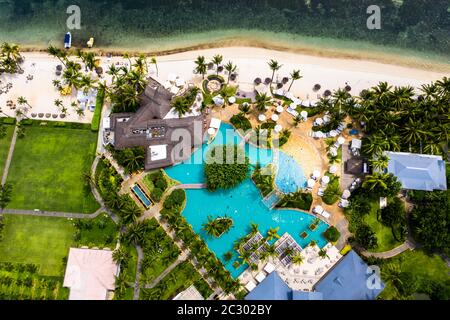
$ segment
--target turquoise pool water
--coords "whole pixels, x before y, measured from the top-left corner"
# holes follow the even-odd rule
[[[277,165],[278,169],[275,181],[277,188],[284,193],[290,193],[295,192],[299,189],[303,189],[307,186],[307,181],[302,169],[292,157],[280,151]]]
[[[322,234],[328,226],[325,222],[321,222],[315,231],[311,232],[308,227],[315,218],[307,213],[294,210],[286,210],[270,209],[263,204],[261,195],[251,179],[248,179],[233,189],[210,192],[204,189],[186,190],[187,198],[186,206],[182,214],[193,227],[194,231],[202,237],[208,246],[224,264],[235,279],[246,269],[245,265],[238,268],[231,266],[238,256],[233,249],[234,242],[250,232],[250,222],[257,223],[261,234],[266,235],[269,228],[279,227],[279,236],[287,232],[304,248],[312,239],[321,247],[327,243]],[[203,164],[195,161],[202,160],[201,156],[205,154],[210,146],[225,143],[240,143],[241,139],[229,124],[222,124],[215,140],[209,145],[204,145],[202,149],[197,150],[187,162],[170,168],[166,169],[167,175],[183,183],[195,183],[204,182]],[[202,227],[210,214],[213,218],[226,215],[233,219],[233,226],[230,231],[219,238],[214,238],[207,236]],[[259,162],[264,165],[272,162],[273,155],[271,150],[260,149],[246,144],[245,149],[252,163]],[[234,254],[233,260],[226,262],[223,258],[223,254],[231,250]],[[307,231],[309,235],[304,240],[299,236],[302,231]]]
[[[139,186],[137,184],[133,186],[132,190],[138,198],[139,198],[146,208],[150,207],[150,206],[152,203],[151,202],[146,195]]]

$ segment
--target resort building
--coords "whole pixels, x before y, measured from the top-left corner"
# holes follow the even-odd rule
[[[70,248],[63,286],[70,289],[69,300],[107,300],[112,292],[115,288],[115,277],[118,273],[118,267],[112,257],[112,251],[108,250],[89,249],[81,248]]]
[[[447,190],[446,173],[445,161],[443,160],[441,156],[418,154],[398,152],[385,152],[385,154],[389,159],[387,172],[394,174],[402,185],[402,188],[406,189],[430,191],[437,190]]]
[[[245,298],[245,300],[374,300],[381,292],[385,287],[378,275],[374,273],[368,266],[354,251],[351,251],[342,258],[314,285],[313,290],[297,290],[290,287],[276,271],[272,272],[253,289],[250,292]]]
[[[187,159],[191,154],[193,148],[201,146],[206,126],[206,120],[200,110],[203,99],[201,93],[198,94],[189,112],[180,117],[172,107],[170,102],[176,96],[155,80],[149,77],[148,85],[140,98],[140,108],[134,113],[115,113],[110,116],[110,130],[112,134],[109,140],[115,148],[122,149],[140,146],[146,148],[145,170],[166,167]]]
[[[204,300],[204,298],[194,285],[191,285],[190,287],[176,295],[173,299],[174,300]]]

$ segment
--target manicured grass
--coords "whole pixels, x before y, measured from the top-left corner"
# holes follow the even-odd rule
[[[94,219],[81,219],[77,221],[79,222],[74,221],[74,225],[75,225],[78,231],[76,232],[77,236],[75,236],[75,242],[77,246],[83,246],[103,248],[107,248],[114,250],[116,246],[117,240],[118,231],[118,227],[110,217],[106,213],[102,213]]]
[[[203,279],[200,274],[196,271],[191,263],[186,261],[176,267],[168,274],[152,289],[143,289],[142,294],[143,299],[148,300],[166,300],[171,299],[183,290],[187,289],[192,283],[206,299],[212,292],[207,283]]]
[[[113,249],[116,243],[117,227],[111,219],[102,215],[92,220],[83,220],[84,224],[88,221],[92,225],[89,230],[82,228],[80,234],[82,238],[79,239],[75,236],[77,232],[76,221],[64,218],[9,215],[5,215],[5,226],[3,232],[3,240],[0,241],[0,262],[25,263],[35,264],[39,267],[38,271],[39,275],[52,276],[63,276],[65,269],[63,259],[68,256],[70,247],[88,246],[91,247],[96,246],[100,248],[109,247]],[[105,227],[99,228],[100,221],[104,221]],[[107,237],[113,239],[112,241],[106,241]]]
[[[377,209],[379,206],[378,201],[371,204],[372,208],[368,215],[364,216],[364,220],[376,234],[378,246],[375,248],[368,250],[374,252],[381,252],[390,250],[401,244],[401,242],[395,240],[390,227],[384,226],[381,222],[377,220]]]
[[[52,211],[91,213],[98,209],[99,205],[94,198],[84,179],[84,173],[89,171],[95,154],[97,135],[89,130],[81,129],[51,128],[30,126],[25,129],[26,135],[23,139],[18,139],[16,145],[7,181],[14,185],[12,199],[8,207],[18,209],[36,209]]]
[[[9,150],[12,137],[14,130],[14,126],[12,125],[3,125],[6,129],[6,136],[2,138],[0,138],[0,180],[3,175],[3,172]]]
[[[5,215],[5,227],[3,231],[3,239],[0,243],[0,262],[32,263],[38,265],[38,273],[42,275],[57,276],[62,276],[64,272],[63,258],[67,256],[70,245],[71,246],[75,229],[71,221],[64,218],[42,217],[25,216]]]
[[[430,255],[426,254],[423,250],[415,250],[413,251],[407,251],[391,259],[388,260],[384,263],[390,263],[399,264],[401,272],[410,272],[417,277],[419,284],[418,292],[423,292],[430,283],[435,282],[442,283],[449,280],[449,270],[444,260],[436,254]],[[395,290],[390,283],[387,283],[386,287],[381,294],[379,298],[386,299],[394,299],[396,296]]]

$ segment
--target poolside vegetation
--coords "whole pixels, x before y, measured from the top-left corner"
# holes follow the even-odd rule
[[[21,65],[24,61],[24,57],[20,54],[20,48],[17,44],[4,42],[1,46],[0,51],[0,75],[5,73],[9,74],[13,74],[23,72]]]
[[[276,207],[281,208],[291,208],[303,210],[308,211],[310,210],[313,199],[311,193],[310,193],[299,191],[296,192],[287,194],[277,203]]]
[[[170,185],[176,184],[166,175],[162,169],[148,173],[143,179],[143,182],[149,191],[151,197],[153,201],[158,202],[160,201],[164,193]]]
[[[99,88],[96,99],[96,103],[94,112],[91,123],[91,130],[95,132],[99,131],[102,112],[103,107],[105,98],[105,92],[103,88]]]
[[[230,119],[230,123],[234,126],[236,130],[242,130],[244,133],[253,128],[250,122],[243,112],[241,112],[237,114],[232,116]]]
[[[332,205],[338,201],[340,197],[341,193],[339,182],[339,177],[334,175],[328,174],[329,178],[330,176],[330,181],[327,186],[322,197],[323,202],[328,205]]]
[[[338,231],[336,227],[332,226],[331,226],[324,232],[324,236],[329,242],[333,243],[339,240],[340,236],[340,232]]]
[[[214,191],[218,189],[229,189],[234,187],[248,178],[249,170],[249,159],[245,154],[245,150],[238,146],[234,145],[219,145],[211,148],[206,155],[206,162],[204,167],[207,187],[209,191]]]
[[[252,174],[252,179],[255,184],[260,191],[263,197],[267,196],[271,192],[274,190],[275,186],[274,182],[275,180],[273,168],[271,164],[264,167],[261,167],[260,163],[257,163],[254,170]]]
[[[203,223],[203,228],[208,235],[211,236],[218,238],[222,235],[230,230],[233,225],[233,220],[230,218],[225,216],[223,217],[218,217],[214,219],[210,216],[208,216],[207,221],[204,225]]]
[[[226,270],[220,260],[216,257],[214,253],[209,250],[206,244],[192,228],[181,213],[184,203],[185,195],[185,191],[181,189],[174,190],[165,200],[163,207],[164,207],[161,211],[161,218],[168,223],[170,227],[176,234],[177,238],[181,239],[183,242],[189,249],[197,261],[196,268],[198,269],[204,267],[208,273],[223,290],[228,293],[240,291],[240,285],[238,281],[234,280],[228,270]],[[177,194],[174,198],[170,196],[175,192],[179,193],[183,193],[183,196]]]
[[[191,87],[193,88],[188,89],[183,95],[175,97],[171,102],[171,107],[176,111],[179,116],[180,117],[187,113],[191,111],[191,108],[193,104],[200,89],[196,87]]]

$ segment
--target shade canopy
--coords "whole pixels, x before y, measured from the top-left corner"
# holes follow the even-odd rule
[[[233,96],[228,99],[229,103],[234,104],[236,102],[236,98]]]
[[[345,138],[343,137],[338,137],[337,142],[339,142],[337,143],[341,145],[345,142]]]
[[[273,114],[271,117],[272,121],[276,121],[275,122],[279,120],[279,116],[277,114]]]
[[[266,116],[264,114],[260,114],[258,117],[258,120],[261,121],[265,121],[266,120]]]
[[[321,174],[319,170],[317,169],[316,168],[313,172],[313,177],[318,178],[319,178]]]
[[[306,119],[308,115],[307,111],[304,110],[300,112],[300,115],[304,118]]]
[[[318,125],[322,125],[323,123],[323,119],[321,118],[317,118],[315,121],[316,124]]]
[[[330,120],[330,116],[328,115],[324,115],[323,119],[324,123],[328,123]]]
[[[282,130],[282,126],[278,124],[276,126],[275,124],[274,131],[278,133],[279,132]]]
[[[308,188],[312,188],[315,184],[315,180],[313,179],[308,179],[307,184]]]
[[[321,182],[324,184],[328,184],[330,182],[330,178],[328,176],[324,176],[321,178]]]
[[[342,196],[343,199],[348,199],[350,197],[351,193],[348,189],[347,189],[343,191]]]
[[[330,165],[329,172],[329,173],[334,174],[338,171],[338,167],[336,165],[332,165],[331,167]]]
[[[335,147],[331,147],[329,151],[330,155],[334,157],[335,156],[337,156],[337,149]]]
[[[284,110],[283,106],[279,105],[276,107],[276,112],[280,113],[284,111]]]
[[[207,132],[209,135],[214,135],[216,133],[216,129],[212,128],[209,128]]]
[[[331,137],[336,137],[338,134],[339,133],[335,130],[331,130],[329,133]]]
[[[315,136],[315,137],[320,138],[324,138],[325,136],[325,134],[321,131],[316,131]]]

